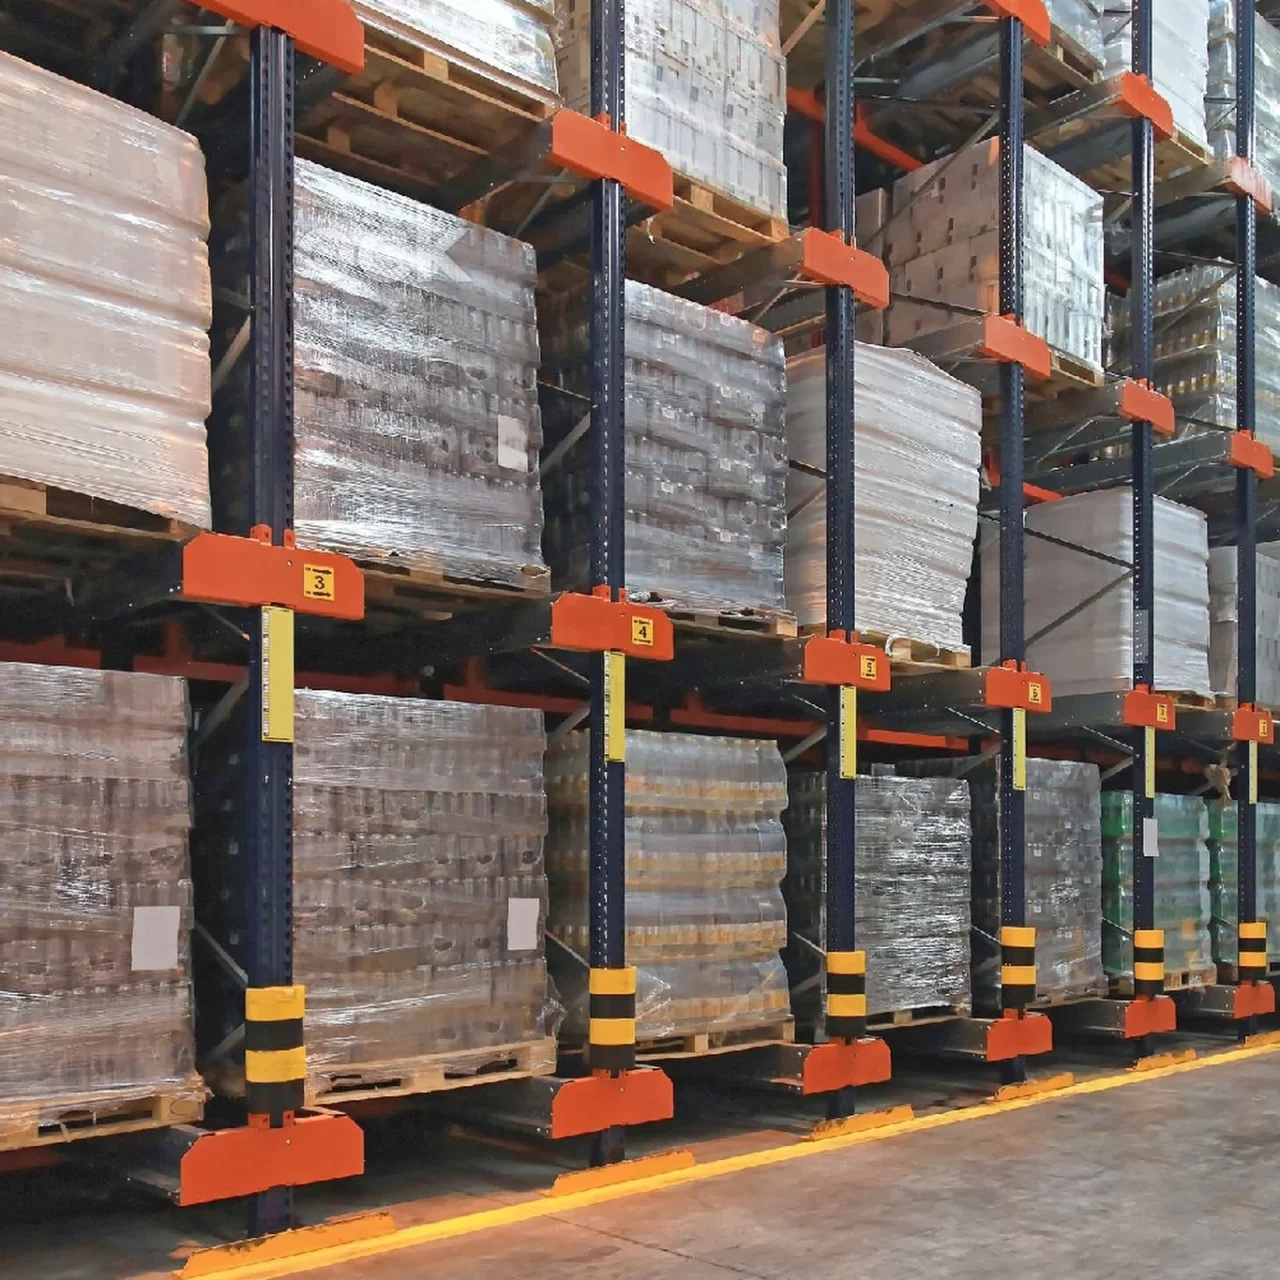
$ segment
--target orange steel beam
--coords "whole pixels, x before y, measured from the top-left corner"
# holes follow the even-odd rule
[[[365,68],[364,28],[348,0],[202,0],[203,7],[213,11],[235,23],[249,28],[266,27],[282,31],[291,36],[301,51],[351,74],[357,74]]]
[[[862,103],[855,106],[854,140],[856,144],[888,163],[906,172],[912,172],[923,167],[924,162],[918,158],[877,135],[866,121]],[[787,88],[787,107],[817,124],[825,124],[825,105],[815,89]]]

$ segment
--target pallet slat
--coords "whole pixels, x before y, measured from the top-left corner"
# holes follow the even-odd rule
[[[0,1150],[7,1151],[115,1135],[196,1122],[202,1118],[206,1093],[203,1085],[194,1083],[158,1088],[154,1093],[122,1097],[108,1093],[0,1105]]]

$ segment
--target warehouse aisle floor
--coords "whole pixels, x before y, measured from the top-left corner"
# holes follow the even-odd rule
[[[1280,1058],[1267,1056],[1057,1101],[647,1194],[435,1244],[300,1273],[310,1280],[425,1280],[441,1276],[483,1280],[542,1280],[571,1274],[577,1280],[793,1280],[1026,1280],[1064,1280],[1105,1275],[1133,1277],[1218,1276],[1260,1280],[1277,1274],[1280,1227],[1272,1212],[1280,1178]]]

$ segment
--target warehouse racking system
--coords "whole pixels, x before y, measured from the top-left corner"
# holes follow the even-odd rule
[[[1153,82],[1153,0],[1133,0],[1133,71],[1104,82],[1064,54],[1040,0],[947,0],[883,11],[855,41],[855,0],[807,5],[787,44],[809,78],[788,99],[823,141],[810,152],[809,227],[761,244],[744,235],[718,266],[683,273],[678,292],[790,334],[825,332],[827,624],[816,634],[699,632],[657,606],[627,600],[625,567],[624,296],[630,231],[677,202],[671,165],[626,134],[623,3],[592,3],[590,116],[559,109],[432,180],[413,175],[414,194],[454,210],[524,186],[533,201],[514,205],[544,269],[585,257],[590,295],[591,590],[469,603],[374,627],[365,624],[365,577],[353,558],[297,547],[293,534],[293,162],[300,114],[364,67],[365,32],[343,0],[211,0],[200,7],[234,25],[198,29],[213,46],[202,79],[233,32],[248,31],[247,119],[226,104],[202,123],[211,166],[246,184],[252,247],[246,315],[225,357],[251,363],[249,536],[205,532],[136,561],[111,555],[113,573],[6,620],[0,657],[164,670],[231,687],[208,710],[204,729],[242,715],[241,799],[246,876],[243,962],[212,938],[223,973],[244,989],[245,1123],[167,1126],[152,1133],[99,1140],[119,1164],[187,1204],[251,1195],[253,1235],[289,1227],[291,1187],[352,1175],[364,1168],[360,1128],[342,1112],[304,1106],[303,992],[292,976],[292,777],[295,650],[317,669],[316,686],[417,694],[441,671],[465,672],[446,694],[543,708],[589,729],[589,1036],[581,1064],[469,1090],[458,1112],[503,1119],[553,1138],[591,1136],[593,1166],[623,1161],[628,1127],[670,1118],[681,1061],[637,1060],[635,971],[625,949],[625,728],[629,719],[701,731],[776,737],[822,755],[827,787],[824,1027],[813,1043],[750,1042],[720,1065],[721,1075],[827,1100],[831,1120],[852,1117],[858,1089],[889,1078],[889,1047],[866,1023],[866,959],[854,926],[859,739],[880,753],[982,750],[999,756],[1001,1009],[900,1028],[909,1049],[994,1064],[1011,1084],[1059,1038],[1106,1035],[1133,1042],[1143,1054],[1182,1017],[1227,1020],[1246,1032],[1276,1008],[1257,898],[1256,806],[1274,760],[1273,709],[1257,705],[1255,546],[1275,518],[1272,455],[1255,435],[1255,301],[1260,219],[1272,236],[1270,192],[1254,166],[1254,6],[1237,0],[1236,157],[1163,182],[1190,154]],[[888,271],[854,236],[856,153],[905,169],[919,166],[900,103],[858,100],[859,70],[891,59],[899,97],[929,113],[930,148],[949,151],[999,125],[999,309],[922,338],[916,348],[982,388],[998,422],[982,516],[999,530],[1000,601],[998,661],[926,672],[855,629],[854,336],[858,308],[889,304]],[[1026,918],[1026,754],[1095,755],[1100,743],[1111,771],[1131,770],[1135,980],[1129,992],[1044,1008],[1036,1001],[1035,932]],[[1129,169],[1112,211],[1129,236],[1112,270],[1128,265],[1130,372],[1086,385],[1024,326],[1023,145],[1029,141],[1100,184]],[[1232,982],[1166,994],[1163,934],[1155,926],[1156,780],[1226,758],[1237,770],[1239,968]],[[1165,492],[1207,512],[1213,537],[1239,553],[1237,686],[1234,706],[1192,705],[1155,685],[1155,502]],[[1231,435],[1174,435],[1173,402],[1154,390],[1154,276],[1161,257],[1222,247],[1224,207],[1233,207],[1237,302],[1236,426]],[[1027,662],[1023,568],[1029,536],[1113,564],[1133,584],[1132,688],[1116,695],[1060,695]],[[1027,530],[1027,503],[1119,484],[1133,488],[1132,562]],[[83,12],[109,25],[94,82],[127,97],[140,54],[173,20],[178,4],[85,3]],[[194,653],[174,608],[211,607],[246,648]],[[37,36],[58,7],[15,3],[13,48],[79,76]],[[1085,424],[1117,447],[1096,461],[1073,463],[1067,447]],[[166,622],[164,651],[137,650],[122,624]],[[959,24],[966,36],[944,62],[929,41]],[[1025,465],[1026,441],[1058,465]],[[390,167],[367,156],[355,168],[368,175]]]

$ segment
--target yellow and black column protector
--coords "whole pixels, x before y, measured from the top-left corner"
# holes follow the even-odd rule
[[[866,994],[866,957],[864,951],[828,952],[826,959],[827,986],[825,1027],[829,1039],[855,1040],[864,1036],[866,1028],[867,1005]]]
[[[304,1021],[305,991],[301,984],[281,987],[251,988],[245,992],[245,1058],[246,1108],[251,1115],[278,1115],[303,1110],[305,1101],[306,1052],[304,1045]]]
[[[1023,1010],[1035,1000],[1037,986],[1035,928],[1021,926],[1004,926],[1000,929],[1002,1009],[1007,1010]]]
[[[1238,928],[1238,972],[1240,981],[1259,981],[1265,979],[1268,965],[1267,948],[1267,924],[1263,921],[1248,923],[1241,923]]]
[[[1135,930],[1133,937],[1134,963],[1134,995],[1141,997],[1153,997],[1163,994],[1165,985],[1165,939],[1163,930]]]
[[[634,1069],[636,1062],[636,995],[637,971],[633,966],[615,969],[591,969],[589,976],[589,1014],[588,1065],[593,1070],[624,1071]]]

